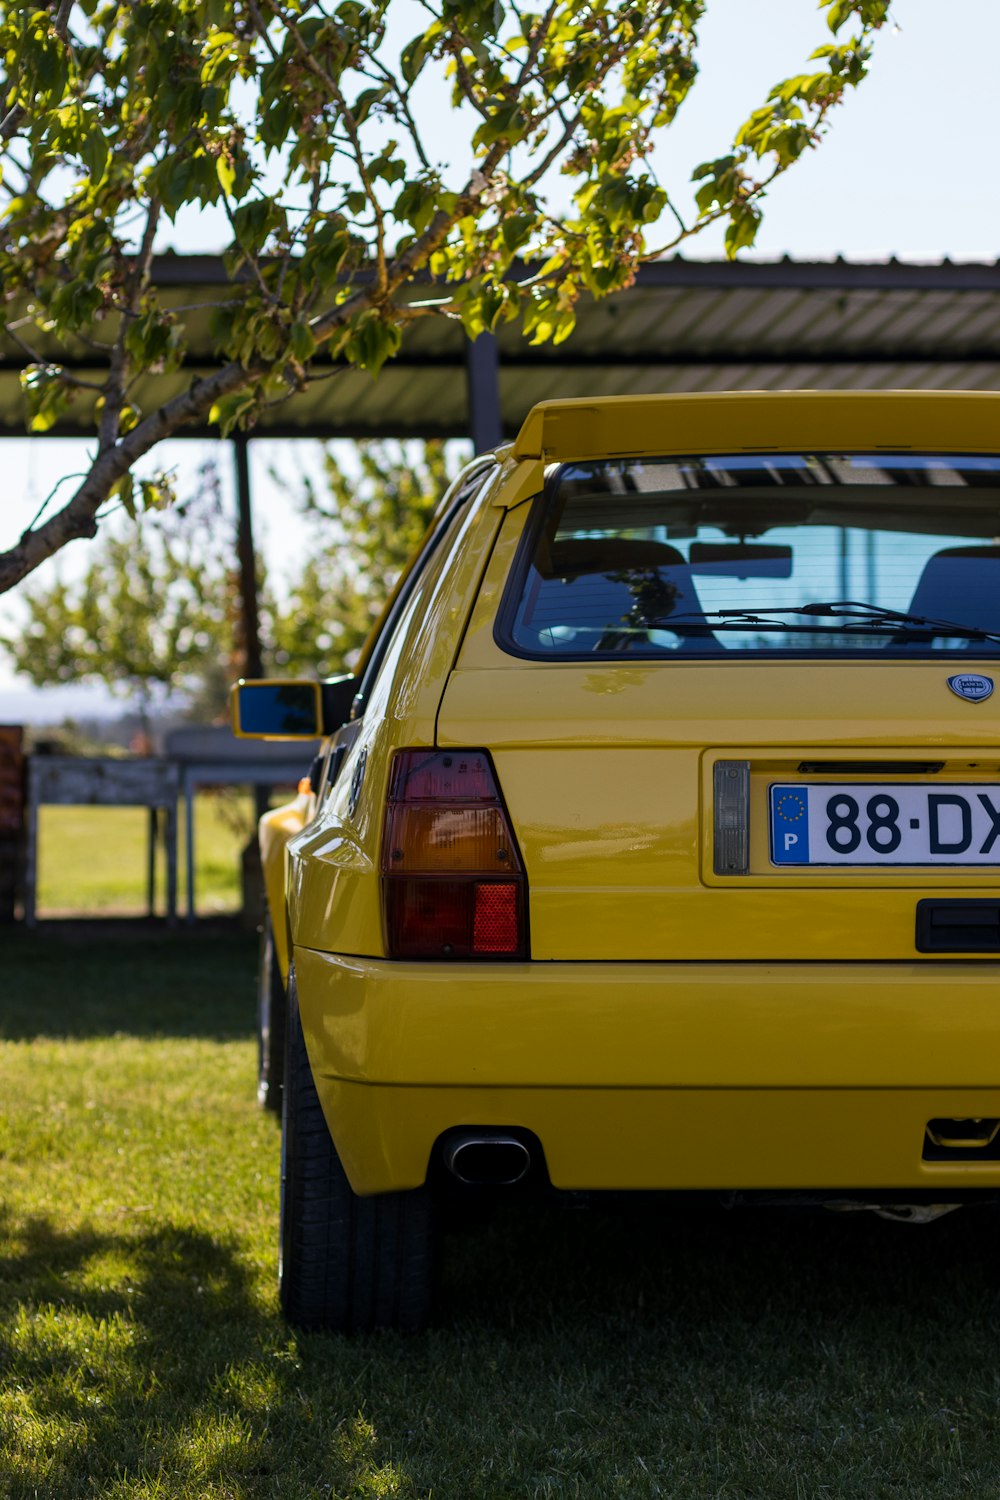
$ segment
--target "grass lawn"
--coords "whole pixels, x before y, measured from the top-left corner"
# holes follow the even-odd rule
[[[129,807],[43,806],[39,814],[39,873],[37,905],[40,916],[74,912],[108,915],[138,914],[146,910],[147,810]],[[195,799],[196,894],[199,913],[210,914],[237,910],[240,903],[240,853],[253,827],[251,801],[245,794],[202,792]],[[186,838],[183,803],[178,803],[178,907],[186,900]],[[165,911],[165,860],[160,850],[157,871],[157,911]],[[287,801],[291,793],[285,792],[276,801]]]
[[[991,1219],[967,1210],[926,1228],[814,1213],[702,1212],[696,1215],[512,1208],[447,1240],[439,1326],[427,1336],[302,1337],[286,1329],[275,1306],[278,1130],[253,1104],[253,944],[229,935],[112,939],[5,931],[0,936],[3,960],[0,1060],[0,1495],[5,1500],[87,1497],[421,1497],[433,1500],[538,1497],[801,1500],[842,1495],[865,1500],[995,1500],[1000,1489],[1000,1241]]]

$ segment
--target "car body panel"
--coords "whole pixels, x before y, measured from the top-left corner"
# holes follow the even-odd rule
[[[302,1023],[321,1103],[355,1190],[364,1193],[418,1185],[441,1130],[462,1125],[506,1125],[532,1130],[544,1144],[550,1175],[557,1186],[590,1189],[704,1187],[1000,1185],[1000,1162],[931,1164],[920,1159],[924,1128],[932,1117],[1000,1114],[1000,1026],[995,965],[480,964],[443,965],[362,960],[295,949]]]
[[[995,966],[989,963],[880,964],[574,963],[438,963],[374,960],[295,949],[305,1033],[323,1059],[319,1072],[361,1083],[453,1087],[465,1086],[674,1088],[915,1087],[933,1083],[956,1088],[988,1088],[1000,1057],[1000,1025]]]
[[[418,1187],[425,1181],[434,1146],[444,1133],[459,1127],[529,1131],[542,1143],[552,1187],[570,1191],[810,1191],[831,1198],[929,1192],[938,1203],[969,1189],[992,1193],[1000,1187],[1000,1165],[995,1161],[934,1163],[920,1159],[926,1121],[941,1117],[1000,1116],[998,1090],[893,1089],[889,1090],[815,1089],[736,1090],[442,1088],[374,1086],[317,1077],[318,1094],[351,1186],[361,1196]]]
[[[587,668],[573,664],[537,670],[456,671],[449,682],[438,723],[440,746],[489,745],[530,881],[532,957],[544,959],[823,958],[908,958],[916,955],[914,909],[917,896],[983,897],[996,889],[996,871],[987,867],[775,867],[769,859],[767,793],[773,783],[823,784],[838,777],[805,776],[802,761],[874,760],[925,761],[930,743],[944,769],[907,778],[912,787],[959,781],[973,789],[1000,783],[998,710],[975,716],[946,686],[947,667],[906,663],[890,674],[884,668],[824,663],[737,667],[726,665]],[[750,870],[736,878],[714,873],[712,772],[717,760],[744,761],[750,768]],[[782,704],[800,706],[793,721]]]

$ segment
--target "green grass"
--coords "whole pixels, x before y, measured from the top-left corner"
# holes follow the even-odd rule
[[[1000,1487],[998,1234],[988,1215],[966,1210],[925,1229],[835,1215],[510,1208],[447,1239],[438,1327],[421,1338],[296,1336],[283,1325],[275,1303],[278,1128],[253,1105],[253,944],[226,934],[147,939],[4,933],[0,1060],[0,1495],[5,1500],[176,1497],[418,1497],[447,1500],[541,1497],[799,1500],[843,1495],[863,1500],[995,1500]]]
[[[70,913],[128,915],[146,911],[147,810],[129,807],[43,806],[39,813],[38,908],[39,916]],[[195,800],[196,889],[198,912],[207,914],[235,911],[240,905],[240,853],[252,827],[250,798],[230,794],[200,793]],[[178,807],[178,902],[183,906],[186,890],[186,837],[182,803]],[[157,911],[165,910],[165,863],[160,851],[157,870]]]

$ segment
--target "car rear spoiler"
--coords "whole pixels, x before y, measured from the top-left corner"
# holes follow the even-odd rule
[[[1000,393],[959,391],[761,391],[755,392],[614,397],[540,402],[526,417],[510,453],[514,459],[548,464],[623,456],[752,452],[831,452],[908,451],[963,453],[1000,451]]]

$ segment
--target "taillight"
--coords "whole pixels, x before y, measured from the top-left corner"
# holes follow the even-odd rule
[[[527,959],[527,881],[489,755],[484,751],[407,750],[396,752],[391,765],[381,864],[386,950],[391,958],[477,959]]]

